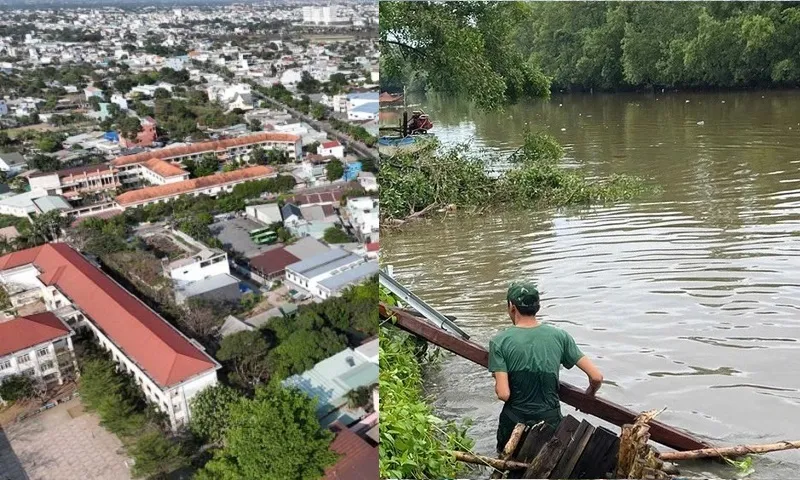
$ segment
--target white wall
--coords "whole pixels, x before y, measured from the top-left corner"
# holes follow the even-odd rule
[[[61,185],[59,177],[57,173],[52,173],[45,175],[32,177],[28,178],[31,190],[53,190],[58,189]]]
[[[223,274],[230,274],[229,264],[227,260],[227,254],[223,253],[219,255],[205,260],[195,262],[185,265],[179,267],[175,267],[169,272],[172,279],[183,282],[193,282],[205,279],[212,276]]]

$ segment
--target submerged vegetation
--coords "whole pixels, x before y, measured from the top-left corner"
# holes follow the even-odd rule
[[[379,355],[380,361],[381,419],[380,478],[458,478],[463,468],[447,450],[469,451],[474,443],[466,434],[467,424],[460,425],[452,421],[445,421],[435,416],[432,408],[427,402],[423,388],[423,369],[427,362],[423,359],[424,343],[388,324],[380,329]],[[395,299],[381,290],[381,300],[392,305]]]
[[[494,154],[470,152],[466,146],[440,148],[436,142],[412,153],[401,153],[395,156],[383,158],[380,171],[381,193],[381,215],[388,220],[400,220],[436,208],[480,208],[503,205],[529,208],[538,207],[586,206],[631,199],[651,188],[642,179],[625,175],[615,175],[605,179],[589,180],[577,171],[565,169],[560,163],[564,151],[550,135],[538,133],[528,133],[521,147],[508,159],[486,157]],[[486,165],[510,164],[508,170],[496,180],[487,172]]]

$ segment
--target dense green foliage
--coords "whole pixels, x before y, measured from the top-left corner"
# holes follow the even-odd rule
[[[441,150],[435,142],[413,153],[402,153],[396,156],[383,159],[380,173],[381,191],[381,215],[385,218],[401,219],[427,208],[438,207],[471,207],[480,208],[505,204],[528,207],[552,207],[597,204],[630,199],[644,191],[646,186],[640,179],[624,176],[614,176],[606,180],[589,181],[576,171],[563,168],[559,163],[563,151],[553,138],[543,134],[528,134],[524,144],[512,157],[513,167],[498,179],[492,179],[486,171],[486,165],[496,161],[501,163],[505,159],[488,157],[486,153],[475,154],[462,145]]]
[[[326,176],[327,180],[332,182],[340,179],[344,176],[345,170],[344,164],[340,160],[334,159],[327,163],[325,167]]]
[[[348,234],[342,229],[335,226],[325,229],[323,240],[330,244],[334,244],[347,243],[352,241]]]
[[[224,439],[229,423],[229,413],[231,406],[242,398],[242,394],[235,390],[224,385],[216,385],[202,391],[191,400],[192,418],[190,425],[191,432],[203,440],[209,442],[220,442]]]
[[[440,92],[468,97],[483,108],[495,108],[524,98],[549,96],[549,82],[534,62],[530,62],[515,45],[515,33],[520,26],[531,18],[530,5],[520,2],[382,2],[380,10],[381,78],[407,77],[409,71],[423,75],[429,88]]]
[[[316,401],[297,391],[273,385],[258,388],[253,399],[240,399],[230,405],[227,431],[224,436],[224,445],[196,476],[196,480],[236,480],[246,478],[316,480],[322,476],[325,468],[333,464],[338,457],[328,449],[334,435],[329,431],[321,428],[316,416]]]
[[[444,4],[386,2],[381,5],[382,81],[386,87],[426,88],[468,97],[482,106],[494,107],[529,94],[503,95],[502,78],[518,81],[530,73],[518,69],[528,68],[537,88],[550,88],[583,90],[596,89],[612,90],[659,87],[727,88],[797,86],[800,82],[800,7],[794,2],[636,2],[509,2],[502,5]],[[508,87],[512,94],[521,90]]]
[[[185,169],[189,172],[191,177],[195,178],[212,175],[216,173],[219,170],[220,164],[219,160],[215,154],[205,154],[198,160],[187,159],[183,161]]]
[[[2,383],[0,383],[0,398],[8,402],[14,402],[32,397],[34,392],[31,378],[25,375],[11,375],[11,376],[4,378]]]
[[[734,87],[796,85],[800,82],[800,9],[795,2],[648,2],[556,3],[544,2],[533,5],[531,18],[519,32],[518,44],[523,52],[530,55],[552,79],[554,87],[616,89],[637,86]]]
[[[433,414],[433,408],[427,403],[423,388],[423,365],[426,361],[420,358],[419,353],[424,350],[424,344],[420,347],[420,341],[391,326],[380,328],[380,372],[379,377],[381,400],[381,423],[380,478],[458,478],[462,468],[452,456],[446,453],[447,450],[469,451],[474,442],[465,434],[468,425],[460,426],[454,422],[441,420]],[[392,302],[391,297],[382,293],[382,300]]]
[[[350,287],[341,296],[328,299],[323,302],[301,305],[296,314],[290,317],[277,317],[270,319],[260,330],[240,332],[227,336],[222,340],[217,356],[230,370],[229,379],[236,385],[249,391],[256,385],[273,380],[280,380],[312,368],[314,364],[342,350],[348,346],[355,347],[365,339],[376,334],[378,321],[375,300],[377,296],[377,281],[373,279],[363,284]]]
[[[116,363],[96,352],[82,362],[79,390],[83,404],[90,411],[97,413],[103,426],[119,437],[134,460],[133,474],[137,477],[148,477],[171,472],[188,464],[188,458],[181,444],[167,436],[162,414],[153,407],[149,407],[132,378],[117,370]]]
[[[364,127],[332,118],[328,120],[332,127],[351,136],[356,140],[361,142],[370,147],[374,146],[377,142],[377,138],[371,135]]]

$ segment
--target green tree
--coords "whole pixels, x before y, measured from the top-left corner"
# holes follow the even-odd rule
[[[130,140],[134,140],[137,136],[142,130],[141,122],[138,117],[132,116],[125,116],[116,123],[120,132],[126,139]]]
[[[242,394],[235,390],[224,385],[217,385],[203,390],[191,400],[192,404],[192,417],[189,427],[192,432],[204,441],[209,442],[221,443],[225,436],[229,423],[229,414],[233,404],[243,398]]]
[[[347,243],[353,240],[348,236],[346,232],[335,226],[327,228],[324,232],[324,236],[323,238],[327,243],[332,244]]]
[[[261,131],[263,127],[262,126],[261,122],[257,119],[252,119],[248,124],[249,130],[253,132],[257,132]]]
[[[141,435],[132,446],[129,451],[134,460],[132,471],[134,477],[145,477],[149,478],[170,473],[188,465],[189,461],[180,444],[170,440],[161,431],[153,430]]]
[[[186,160],[182,163],[186,169],[190,173],[193,178],[197,178],[214,174],[219,170],[219,158],[214,154],[208,153],[210,154],[204,154],[198,161]]]
[[[326,178],[330,181],[335,181],[340,179],[344,176],[345,170],[344,166],[342,162],[338,160],[331,160],[325,167],[326,174]]]
[[[153,97],[155,99],[168,99],[171,97],[171,93],[167,89],[158,87],[154,90]]]
[[[521,2],[469,2],[447,3],[421,2],[388,2],[380,7],[381,77],[399,77],[407,68],[425,75],[430,89],[473,99],[480,107],[493,108],[528,97],[547,97],[549,93],[549,81],[536,65],[524,57],[516,45],[516,31],[520,24],[530,19],[530,6]]]
[[[279,386],[260,387],[252,400],[243,400],[233,404],[230,414],[230,423],[225,438],[225,447],[214,456],[196,476],[197,480],[229,480],[247,478],[315,480],[324,475],[324,470],[336,461],[337,455],[328,449],[334,435],[329,431],[321,428],[316,416],[315,401],[296,390],[285,389]]]
[[[260,165],[267,165],[267,157],[265,152],[262,147],[256,146],[251,150],[250,155],[250,160],[254,163]]]
[[[9,402],[14,402],[32,397],[34,393],[33,383],[30,377],[23,375],[11,375],[11,376],[4,378],[2,383],[0,383],[0,398]]]
[[[233,371],[231,375],[233,380],[244,387],[249,388],[268,379],[270,371],[270,364],[267,358],[271,345],[264,337],[260,331],[244,331],[232,334],[223,338],[217,353],[217,358],[231,367]]]
[[[326,111],[324,106],[318,103],[314,103],[310,108],[310,114],[314,119],[319,120],[323,120],[325,117]]]
[[[312,77],[310,73],[304,70],[301,75],[301,80],[297,84],[297,90],[300,92],[309,94],[319,92],[320,86],[320,82]]]
[[[63,140],[63,136],[60,134],[48,132],[45,132],[40,135],[35,144],[36,148],[42,152],[51,153],[61,149],[61,143]]]
[[[88,410],[97,412],[103,425],[113,433],[125,436],[134,436],[141,431],[145,424],[144,415],[138,413],[138,408],[132,392],[132,388],[127,378],[118,372],[115,364],[111,361],[104,358],[95,358],[87,361],[82,365],[79,387],[82,402]]]

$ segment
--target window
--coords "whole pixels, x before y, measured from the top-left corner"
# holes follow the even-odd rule
[[[181,410],[181,405],[182,404],[178,403],[174,405],[174,411],[176,412],[180,412]]]
[[[30,361],[30,356],[29,354],[25,354],[18,357],[17,358],[17,362],[21,364],[24,363],[26,363]]]
[[[22,375],[29,376],[31,377],[35,375],[35,370],[34,368],[31,368],[21,371]]]
[[[49,352],[47,348],[43,348],[37,351],[37,356],[40,357],[46,356],[50,353]]]
[[[53,361],[45,361],[40,364],[40,368],[43,372],[51,369],[55,366],[54,365]]]
[[[10,369],[11,367],[11,363],[9,360],[3,361],[5,362],[0,363],[0,372],[1,370]]]

